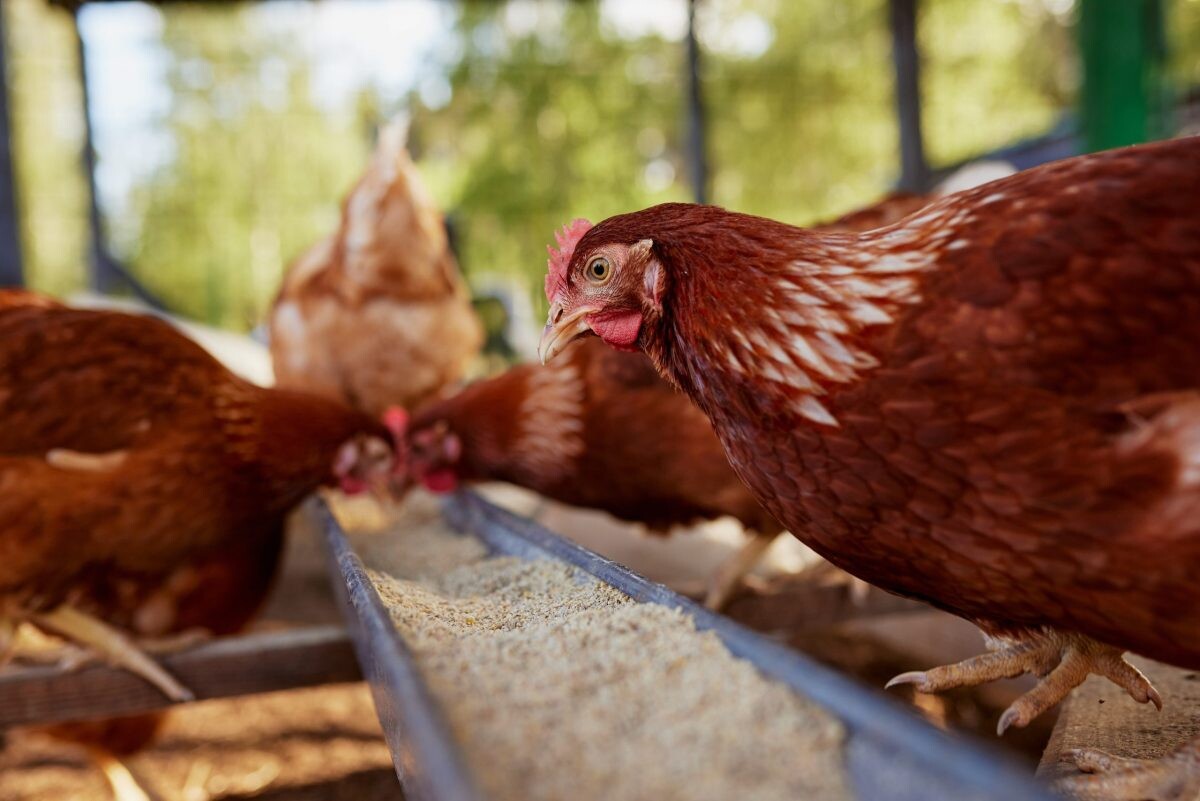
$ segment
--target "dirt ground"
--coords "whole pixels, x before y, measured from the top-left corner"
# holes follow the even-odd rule
[[[362,684],[350,684],[199,703],[173,710],[156,744],[126,763],[146,788],[165,801],[211,801],[253,798],[286,801],[394,801],[402,796],[367,688]],[[0,801],[108,801],[113,797],[103,776],[81,749],[27,730],[8,731],[0,757]],[[263,615],[263,625],[332,623],[339,620],[316,544],[292,535],[280,583]]]

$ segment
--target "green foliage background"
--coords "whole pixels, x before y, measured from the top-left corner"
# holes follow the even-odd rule
[[[444,64],[431,66],[450,87],[448,102],[427,104],[417,94],[390,105],[368,84],[338,113],[313,102],[311,57],[286,30],[263,25],[245,4],[186,4],[163,8],[162,44],[168,54],[169,110],[155,123],[171,135],[173,158],[132,189],[126,214],[106,220],[116,253],[178,313],[243,331],[260,321],[288,261],[336,224],[339,200],[364,165],[377,124],[401,108],[412,116],[412,149],[438,200],[454,221],[465,271],[475,284],[492,275],[513,276],[536,298],[553,229],[576,215],[595,219],[648,204],[691,197],[684,154],[684,54],[680,43],[649,35],[627,38],[604,25],[595,2],[537,1],[534,25],[512,26],[505,2],[456,2],[455,43]],[[713,202],[802,224],[834,215],[875,199],[894,182],[897,158],[886,0],[846,0],[837,3],[778,0],[704,0],[701,22]],[[1051,128],[1075,102],[1077,76],[1070,0],[926,0],[922,6],[924,122],[929,154],[935,164],[951,163]],[[77,168],[82,126],[69,17],[37,0],[4,0],[28,283],[51,293],[66,294],[85,285],[85,193]],[[1169,0],[1173,76],[1178,86],[1200,85],[1200,1]],[[729,33],[747,24],[765,26],[767,47],[748,52]]]

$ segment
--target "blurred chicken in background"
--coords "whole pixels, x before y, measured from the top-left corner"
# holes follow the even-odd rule
[[[188,700],[191,693],[147,655],[148,639],[196,629],[218,634],[239,630],[249,620],[267,593],[279,558],[285,513],[319,484],[337,481],[350,490],[386,483],[392,468],[391,434],[381,423],[340,403],[301,393],[260,388],[235,376],[200,347],[160,319],[114,312],[74,309],[28,292],[0,291],[0,494],[0,662],[11,656],[19,624],[26,623],[79,644],[146,678],[174,700]],[[133,792],[115,757],[140,748],[153,736],[159,721],[152,715],[52,728],[53,734],[87,745],[116,787]]]
[[[449,492],[462,483],[502,481],[522,486],[566,504],[603,510],[621,519],[645,524],[651,530],[665,535],[671,528],[729,515],[740,521],[755,536],[723,565],[709,583],[705,603],[719,609],[782,530],[734,473],[702,412],[660,378],[641,354],[616,353],[598,340],[582,342],[552,368],[523,364],[491,379],[473,383],[456,396],[430,404],[417,411],[406,435],[409,477],[434,492]]]
[[[304,253],[290,268],[270,316],[270,346],[278,386],[305,390],[345,401],[376,416],[392,405],[412,408],[460,381],[483,343],[483,333],[452,254],[442,218],[405,149],[406,124],[396,120],[382,130],[371,165],[345,201],[340,229]]]

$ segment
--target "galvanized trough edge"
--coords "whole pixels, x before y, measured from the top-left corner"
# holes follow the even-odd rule
[[[406,798],[415,801],[481,801],[482,797],[472,779],[464,758],[438,705],[426,687],[410,650],[394,627],[358,556],[353,552],[343,531],[325,501],[314,497],[306,510],[322,533],[330,566],[331,582],[349,628],[362,672],[371,688],[377,712]]]
[[[470,491],[459,491],[446,502],[445,515],[450,524],[483,540],[493,551],[525,558],[550,558],[571,563],[639,601],[675,607],[692,617],[698,630],[712,630],[733,654],[752,663],[764,674],[787,685],[829,710],[847,726],[851,740],[847,748],[849,767],[862,797],[875,798],[970,799],[1052,801],[1057,797],[1001,750],[963,734],[951,735],[931,725],[904,706],[880,692],[869,690],[821,663],[708,610],[690,600],[540,526],[496,506]],[[902,788],[896,784],[878,783],[875,777],[858,775],[876,769],[886,774],[898,772],[900,762],[911,762],[917,776],[930,780],[922,787]]]

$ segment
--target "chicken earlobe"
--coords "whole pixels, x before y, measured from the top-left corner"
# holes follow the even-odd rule
[[[1105,677],[1125,690],[1137,702],[1154,704],[1157,709],[1162,710],[1162,698],[1145,675],[1125,659],[1123,650],[1102,644],[1082,635],[1048,630],[1024,635],[989,638],[990,652],[956,664],[900,674],[889,681],[884,688],[910,683],[922,692],[933,693],[964,686],[973,686],[1003,678],[1015,678],[1028,672],[1042,679],[1035,687],[1012,703],[1000,718],[996,732],[1001,735],[1011,726],[1023,727],[1056,704],[1094,673]]]
[[[141,677],[159,689],[172,701],[179,702],[196,700],[193,693],[147,655],[126,635],[100,620],[71,607],[63,605],[52,611],[31,616],[31,620],[35,625],[87,646],[120,666]]]

